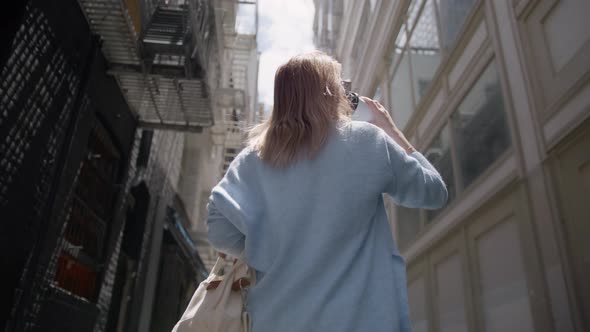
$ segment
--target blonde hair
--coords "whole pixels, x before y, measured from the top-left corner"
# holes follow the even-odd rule
[[[341,65],[333,58],[322,52],[317,51],[292,57],[287,63],[280,66],[275,74],[274,91],[274,103],[271,116],[263,122],[250,130],[248,143],[258,154],[262,160],[275,167],[285,167],[304,157],[311,159],[315,157],[326,141],[332,124],[342,121],[350,121],[351,109],[340,81]]]

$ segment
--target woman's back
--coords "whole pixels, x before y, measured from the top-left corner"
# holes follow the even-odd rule
[[[232,164],[225,177],[213,190],[209,207],[209,240],[219,250],[235,255],[245,250],[246,262],[257,271],[258,282],[248,293],[248,308],[253,318],[253,331],[407,331],[409,327],[404,263],[393,242],[381,193],[389,193],[398,204],[434,208],[445,204],[447,192],[440,176],[419,153],[409,155],[381,130],[367,123],[349,122],[338,127],[332,126],[328,139],[314,158],[300,160],[285,168],[277,168],[266,164],[253,149],[245,149]]]

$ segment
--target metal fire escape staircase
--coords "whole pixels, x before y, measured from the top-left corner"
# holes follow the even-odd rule
[[[109,63],[109,73],[116,78],[130,107],[138,115],[141,127],[148,128],[200,132],[203,127],[211,127],[214,122],[213,111],[211,103],[211,85],[215,79],[206,71],[216,58],[214,23],[213,12],[208,0],[147,1],[135,0],[79,0],[94,33],[100,35],[103,41],[103,51]]]
[[[250,98],[255,98],[250,88],[252,84],[249,80],[249,75],[257,75],[257,72],[248,72],[258,68],[252,66],[252,62],[256,60],[256,28],[249,33],[240,33],[237,28],[237,21],[238,15],[230,10],[223,20],[223,46],[226,65],[222,74],[222,85],[226,101],[218,97],[219,117],[217,123],[221,129],[217,132],[224,138],[215,140],[216,144],[223,146],[223,160],[221,172],[222,177],[231,162],[243,147],[246,136],[246,129],[252,124],[248,122],[248,113],[253,111]],[[257,1],[238,1],[233,9],[237,11],[238,5],[251,5],[257,7]]]
[[[222,108],[221,111],[223,117],[222,122],[225,129],[224,152],[224,158],[222,172],[224,174],[232,160],[242,148],[244,143],[246,130],[251,124],[247,122],[248,117],[247,113],[253,111],[249,102],[248,89],[248,76],[257,73],[248,73],[252,55],[252,48],[255,47],[255,36],[234,34],[225,37],[226,44],[225,47],[229,52],[230,56],[229,66],[230,70],[226,78],[227,85],[234,91],[235,99],[240,101],[235,103],[232,108]]]

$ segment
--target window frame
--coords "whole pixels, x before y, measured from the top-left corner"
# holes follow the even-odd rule
[[[440,210],[436,217],[428,222],[425,210],[420,208],[419,219],[420,227],[414,238],[399,248],[403,249],[408,248],[433,227],[443,217],[458,204],[491,173],[505,160],[514,153],[515,145],[517,141],[513,130],[511,114],[513,112],[509,98],[506,92],[506,83],[501,68],[501,64],[498,58],[494,53],[490,43],[488,43],[484,54],[474,66],[463,84],[457,87],[453,95],[447,100],[447,104],[444,111],[439,114],[440,121],[436,121],[436,126],[432,126],[429,131],[433,133],[419,146],[418,150],[422,152],[429,148],[448,125],[451,137],[450,144],[455,192],[455,196],[454,200]],[[457,154],[457,149],[454,130],[452,130],[451,117],[456,111],[466,97],[490,65],[495,65],[498,73],[498,79],[500,84],[508,134],[510,135],[510,145],[484,170],[467,186],[463,186],[462,174]],[[397,205],[395,213],[397,225]]]
[[[479,8],[483,6],[484,0],[475,0],[468,12],[452,43],[451,42],[446,49],[441,44],[441,53],[445,53],[449,57],[454,53],[455,53],[458,48],[459,41],[463,38],[468,28],[467,27],[474,18]],[[439,20],[439,36],[442,30],[442,25],[440,20],[440,16],[439,7],[437,2],[438,0],[433,0],[436,7],[437,16]],[[441,34],[440,38],[441,42],[443,40]]]
[[[405,128],[400,128],[404,133],[408,133],[411,129],[416,120],[424,110],[424,106],[428,104],[439,87],[446,84],[448,68],[453,67],[454,63],[460,55],[462,50],[459,46],[470,40],[474,33],[466,33],[479,25],[474,22],[481,22],[486,25],[486,15],[483,11],[484,7],[484,0],[476,0],[473,4],[465,18],[452,44],[446,49],[440,45],[440,61],[429,86],[420,100],[416,100],[413,83],[411,88],[412,99],[414,107]],[[431,1],[435,11],[436,26],[439,40],[439,44],[442,44],[440,15],[438,5],[436,0],[415,0],[420,2],[420,7],[415,21],[410,28],[408,24],[408,11],[412,1],[408,1],[402,11],[400,28],[393,37],[393,46],[388,53],[393,54],[399,34],[404,26],[406,31],[406,40],[402,48],[402,56],[392,59],[388,72],[388,81],[391,82],[396,74],[402,57],[407,55],[410,67],[410,78],[413,82],[413,75],[410,55],[404,52],[408,52],[409,42],[426,5],[426,1]],[[392,100],[388,100],[389,105],[393,105]]]
[[[438,130],[436,135],[431,138],[428,145],[424,147],[421,151],[425,151],[429,149],[437,138],[441,136],[444,130],[447,130],[449,133],[449,148],[451,156],[451,164],[453,175],[453,185],[455,189],[454,195],[455,195],[450,205],[451,205],[459,198],[461,193],[463,192],[463,188],[459,186],[462,183],[460,178],[462,176],[457,174],[460,170],[458,163],[457,151],[454,138],[454,133],[450,122],[450,118],[446,118]],[[436,222],[439,217],[448,207],[444,207],[440,209],[438,213],[432,220],[428,221],[427,213],[425,209],[421,209],[422,224],[427,230],[430,225]]]
[[[410,124],[414,113],[420,109],[424,99],[429,95],[440,78],[443,65],[443,61],[445,58],[441,44],[440,34],[440,23],[438,13],[438,9],[436,5],[436,0],[420,0],[421,2],[416,19],[411,28],[407,33],[406,49],[410,68],[410,79],[412,83],[412,93],[414,109],[407,123]],[[437,36],[439,45],[439,55],[440,57],[439,62],[432,76],[430,83],[419,100],[418,101],[417,94],[414,88],[414,80],[412,60],[412,56],[409,50],[411,39],[412,41],[413,34],[429,2],[432,2],[434,13],[435,24],[437,32]],[[406,20],[406,27],[407,25],[407,18]]]
[[[405,133],[409,127],[413,117],[414,117],[417,109],[415,98],[414,89],[412,79],[412,71],[411,58],[408,52],[408,41],[407,39],[402,51],[401,55],[397,58],[393,67],[392,74],[388,76],[387,82],[389,91],[388,92],[388,104],[390,105],[390,109],[394,110],[394,104],[393,97],[390,90],[394,80],[397,73],[401,65],[402,60],[407,56],[407,62],[410,87],[410,96],[412,109],[408,118],[407,122],[400,129]],[[391,114],[391,110],[390,112],[391,116],[395,118],[395,114]]]

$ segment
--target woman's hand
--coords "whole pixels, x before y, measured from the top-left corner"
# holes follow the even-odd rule
[[[405,149],[408,154],[416,151],[416,149],[414,148],[395,124],[389,113],[379,102],[363,96],[359,98],[367,104],[371,110],[373,114],[373,120],[370,122],[383,130],[398,143],[401,147]]]

